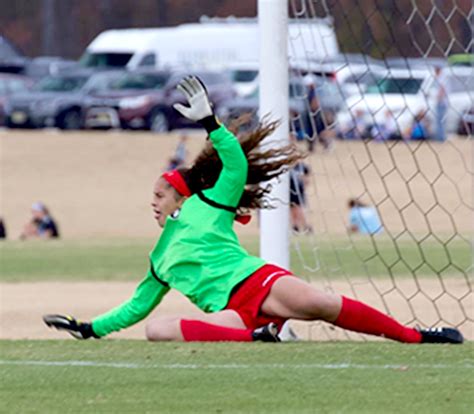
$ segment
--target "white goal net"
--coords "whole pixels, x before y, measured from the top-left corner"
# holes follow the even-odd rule
[[[355,0],[289,0],[289,14],[293,28],[289,33],[290,99],[290,126],[293,138],[310,153],[307,159],[291,175],[292,226],[291,249],[292,270],[323,288],[356,297],[390,314],[405,324],[427,326],[445,325],[458,327],[468,339],[474,339],[472,241],[474,227],[473,182],[474,68],[472,35],[474,10],[473,1]],[[296,324],[296,329],[313,338],[360,338],[317,322],[306,332]],[[312,23],[312,36],[300,33],[294,27],[307,27]]]

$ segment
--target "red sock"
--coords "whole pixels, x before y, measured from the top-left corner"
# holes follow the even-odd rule
[[[244,342],[252,341],[252,329],[238,329],[225,327],[195,320],[186,320],[182,319],[180,324],[181,328],[181,331],[185,341],[246,341]]]
[[[362,333],[381,336],[401,342],[412,343],[417,343],[421,342],[421,334],[416,330],[402,325],[392,318],[384,314],[373,308],[358,301],[343,297],[342,307],[339,315],[334,325],[350,330]]]

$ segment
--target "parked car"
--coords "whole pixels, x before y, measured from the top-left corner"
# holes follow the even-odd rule
[[[5,118],[7,107],[8,99],[14,94],[28,91],[32,87],[33,81],[27,77],[24,76],[6,73],[0,73],[0,126],[3,126],[5,123]]]
[[[474,67],[460,66],[451,66],[443,68],[441,75],[447,88],[448,107],[446,117],[446,130],[449,132],[456,132],[462,117],[465,114],[474,106]]]
[[[230,78],[237,96],[244,97],[249,95],[254,92],[258,85],[259,80],[258,76],[259,72],[259,67],[258,62],[252,63],[241,63],[230,65],[226,70],[226,72]]]
[[[96,74],[91,70],[79,70],[43,78],[28,92],[16,94],[8,100],[7,126],[14,128],[28,128],[57,127],[63,129],[79,129],[83,127],[84,113],[84,105],[87,98],[99,92],[94,78]],[[103,72],[96,75],[103,76]]]
[[[77,129],[81,127],[82,112],[81,108],[79,95],[81,89],[85,84],[89,76],[88,74],[67,74],[69,75],[51,76],[45,78],[35,85],[31,91],[25,92],[14,96],[9,100],[6,123],[8,127],[12,128],[19,127],[38,128],[47,126],[52,127],[56,126],[65,129]]]
[[[334,76],[337,84],[346,98],[353,96],[360,96],[365,93],[368,87],[375,85],[389,73],[383,66],[363,63],[350,64],[347,64],[337,69]]]
[[[141,70],[129,71],[123,70],[103,73],[103,81],[100,76],[95,76],[95,96],[88,99],[87,103],[85,125],[91,128],[103,128],[118,127],[138,129],[153,129],[149,116],[155,103],[154,95],[164,87],[171,76],[171,71],[159,71],[152,69],[139,69]]]
[[[78,62],[75,61],[53,56],[39,56],[41,57],[36,57],[30,60],[25,66],[23,73],[27,76],[35,80],[39,80],[47,76],[55,75],[69,71],[79,69]]]
[[[308,90],[303,79],[299,76],[291,76],[289,83],[289,100],[290,118],[293,125],[292,129],[297,130],[304,127],[300,124],[305,122],[309,111],[308,100],[307,101]],[[252,94],[246,97],[234,99],[223,106],[217,113],[220,119],[227,121],[234,119],[245,113],[249,113],[253,115],[254,119],[248,127],[252,127],[258,122],[259,96],[259,89],[257,88]],[[339,110],[344,101],[342,96],[336,85],[324,78],[314,76],[312,80],[315,84],[316,88],[316,96],[318,97],[322,110],[327,113],[334,113]]]
[[[416,58],[410,57],[411,58],[403,57],[389,57],[384,60],[387,69],[394,69],[417,70],[427,70],[431,71],[437,67],[442,68],[448,65],[448,60],[444,58],[440,57],[420,57]]]
[[[393,115],[400,130],[404,131],[411,125],[414,115],[426,109],[430,90],[433,86],[433,75],[430,71],[424,70],[415,70],[391,69],[388,75],[381,79],[377,84],[369,86],[363,95],[349,97],[346,101],[345,108],[338,113],[336,119],[338,126],[342,131],[350,128],[355,118],[362,118],[364,124],[368,127],[376,123],[384,123],[384,118],[385,110],[389,109]]]
[[[458,125],[457,132],[460,135],[474,137],[474,106],[468,110],[463,113],[461,117]]]
[[[400,131],[406,131],[416,114],[426,113],[429,123],[433,126],[436,115],[436,95],[438,88],[438,84],[432,71],[424,70],[415,70],[391,69],[386,77],[382,78],[377,85],[370,86],[362,97],[351,97],[346,102],[347,110],[340,112],[337,117],[338,123],[342,129],[350,123],[356,113],[363,116],[367,126],[383,121],[386,108],[392,112]],[[446,129],[448,133],[456,132],[462,115],[471,108],[474,102],[474,68],[445,66],[441,72],[440,79],[446,89],[448,105],[445,121]]]
[[[258,62],[259,58],[258,48],[259,28],[257,19],[249,18],[240,19],[233,17],[227,19],[203,17],[199,23],[187,23],[172,27],[120,29],[107,30],[99,34],[87,47],[80,61],[84,67],[120,67],[132,70],[147,66],[156,68],[183,67],[197,69],[220,69],[236,62]],[[309,53],[316,57],[338,54],[339,49],[333,24],[327,18],[310,21],[302,19],[290,20],[288,26],[289,38],[299,37],[300,42],[295,42],[289,52],[290,57],[297,59],[305,56]]]
[[[330,56],[323,60],[312,60],[308,59],[298,62],[292,62],[292,67],[298,70],[304,75],[309,73],[314,75],[319,76],[336,83],[346,98],[352,95],[360,95],[364,93],[368,85],[372,85],[378,82],[379,79],[385,76],[387,71],[384,62],[361,54],[339,54],[335,56]]]
[[[178,82],[189,73],[176,73],[170,76],[168,72],[169,78],[164,85],[159,84],[154,87],[144,88],[130,88],[126,79],[139,78],[146,74],[167,77],[166,72],[134,71],[125,79],[124,85],[118,86],[115,90],[107,92],[107,97],[112,100],[107,103],[92,100],[88,108],[87,122],[89,123],[91,117],[104,119],[112,110],[117,112],[121,126],[125,128],[134,128],[147,129],[157,132],[166,132],[170,130],[180,128],[197,127],[197,124],[183,117],[173,108],[173,104],[178,103],[186,104],[183,94],[176,89]],[[211,100],[215,106],[216,110],[226,101],[235,97],[235,92],[228,76],[222,73],[206,71],[196,71],[192,73],[201,79],[205,84]]]
[[[4,73],[0,73],[0,126],[3,126],[5,123],[5,115],[7,102],[9,97],[16,93],[19,93],[27,91],[31,88],[33,81],[25,76]]]

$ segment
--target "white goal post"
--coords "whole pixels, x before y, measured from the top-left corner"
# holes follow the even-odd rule
[[[288,144],[289,140],[288,70],[288,54],[287,50],[288,38],[288,7],[287,0],[258,0],[260,76],[259,82],[259,113],[263,116],[267,114],[273,119],[280,119],[280,125],[272,136],[266,141],[276,146]],[[275,207],[274,209],[263,209],[260,213],[261,234],[260,239],[260,254],[263,259],[286,268],[290,266],[289,253],[289,181],[287,172],[280,179],[273,182],[270,196]]]

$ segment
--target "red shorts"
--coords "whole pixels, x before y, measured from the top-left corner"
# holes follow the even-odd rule
[[[252,274],[239,285],[237,286],[237,290],[233,292],[225,309],[230,309],[235,311],[239,314],[247,328],[254,329],[266,325],[271,322],[276,323],[280,329],[287,319],[274,316],[266,315],[261,312],[261,307],[264,301],[270,292],[272,286],[280,277],[292,275],[293,274],[289,271],[274,265],[267,264],[260,268]]]

